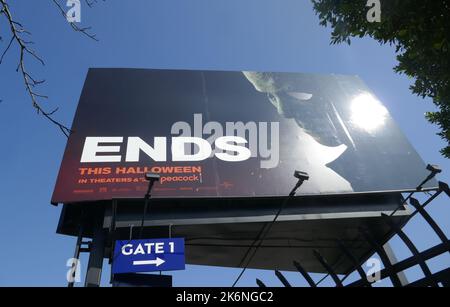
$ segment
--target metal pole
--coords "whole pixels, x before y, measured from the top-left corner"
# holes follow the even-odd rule
[[[144,209],[142,216],[140,230],[139,235],[139,239],[142,239],[144,226],[146,216],[148,208],[148,204],[150,196],[151,195],[147,193],[145,196]]]
[[[98,287],[100,286],[104,255],[106,236],[105,230],[103,229],[104,213],[104,209],[102,206],[101,210],[96,211],[96,218],[94,224],[94,231],[91,249],[89,259],[87,272],[86,274],[85,287]]]
[[[144,197],[145,201],[144,205],[144,209],[141,221],[140,233],[139,234],[139,239],[142,239],[144,226],[146,216],[148,208],[150,197],[151,199],[151,194],[153,186],[156,181],[159,181],[160,177],[158,174],[148,173],[145,176],[146,180],[150,181],[149,182],[148,188],[146,193]]]
[[[392,264],[394,264],[398,263],[398,260],[390,244],[388,243],[386,243],[383,247],[384,250],[389,260]],[[404,286],[408,285],[408,280],[405,273],[402,271],[396,273],[400,282],[402,286]]]
[[[79,228],[79,233],[77,239],[76,245],[74,253],[74,259],[76,259],[76,260],[73,265],[74,265],[73,271],[75,275],[77,271],[77,269],[80,253],[80,249],[82,242],[82,233],[83,229],[81,224]],[[68,283],[68,287],[74,287],[74,278],[70,281]],[[75,276],[71,276],[73,277]]]
[[[110,249],[109,264],[111,264],[111,267],[115,257],[114,251],[115,251],[116,228],[116,224],[117,212],[118,201],[116,199],[112,201],[112,205],[111,207],[112,211],[111,220],[110,226],[108,234],[108,238]],[[112,284],[114,279],[114,277],[113,270],[111,269],[110,272],[110,284]]]

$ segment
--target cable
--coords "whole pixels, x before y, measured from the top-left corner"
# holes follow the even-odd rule
[[[145,175],[145,179],[149,181],[149,183],[147,191],[144,197],[145,201],[144,205],[144,209],[142,217],[140,231],[139,235],[139,239],[142,239],[143,232],[145,219],[147,214],[149,203],[151,197],[151,193],[153,186],[156,181],[159,181],[160,177],[158,174],[148,173],[146,174]]]
[[[281,204],[273,220],[269,223],[265,223],[259,232],[257,236],[253,242],[247,250],[239,265],[240,266],[242,265],[252,249],[254,244],[259,241],[250,257],[231,287],[234,287],[243,275],[265,238],[265,237],[270,231],[273,225],[276,221],[289,199],[295,196],[297,190],[303,183],[307,178],[300,177],[298,181],[294,187],[289,194],[289,195]],[[264,231],[268,225],[267,231],[265,233]],[[262,234],[261,241],[259,239]]]

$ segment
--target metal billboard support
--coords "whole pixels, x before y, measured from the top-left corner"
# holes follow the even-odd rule
[[[95,211],[95,218],[93,228],[93,236],[88,265],[85,282],[85,287],[98,287],[100,286],[103,264],[105,248],[106,238],[106,234],[103,228],[104,214],[104,209],[102,206]]]
[[[390,239],[384,242],[377,242],[373,236],[364,228],[360,228],[360,232],[363,237],[372,247],[374,252],[378,254],[385,268],[377,272],[381,279],[389,278],[394,287],[437,287],[442,286],[446,287],[450,286],[450,267],[437,272],[432,272],[428,266],[426,261],[442,255],[450,253],[450,241],[437,223],[424,208],[441,194],[450,197],[450,190],[448,185],[443,182],[439,182],[439,189],[421,204],[413,195],[416,192],[422,192],[422,185],[441,171],[437,166],[432,166],[428,165],[427,168],[431,173],[418,187],[415,192],[410,193],[403,201],[405,205],[408,201],[415,210],[410,214],[402,224],[398,224],[391,218],[397,210],[390,215],[382,214],[381,218],[403,242],[412,254],[409,258],[398,261],[390,245]],[[310,287],[317,287],[326,277],[331,276],[334,282],[336,287],[342,286],[349,287],[371,286],[371,285],[362,267],[362,263],[365,259],[356,259],[348,250],[342,242],[337,241],[339,247],[344,255],[352,261],[353,265],[349,273],[340,279],[335,273],[332,266],[327,263],[326,259],[317,252],[315,254],[318,260],[329,274],[316,283],[305,269],[302,266],[298,261],[293,262],[298,271],[307,282]],[[402,229],[415,215],[419,215],[431,228],[442,242],[424,251],[419,251],[411,239]],[[423,270],[424,277],[418,280],[409,282],[406,277],[404,271],[415,266],[419,266]],[[347,284],[343,285],[344,280],[353,272],[358,272],[360,279]],[[274,273],[285,286],[291,285],[279,270]],[[260,279],[256,279],[256,283],[259,287],[266,286]]]
[[[391,263],[395,264],[398,263],[398,260],[392,248],[390,243],[386,243],[383,247],[383,249],[390,262]],[[400,282],[401,286],[405,286],[409,284],[408,280],[405,273],[402,271],[398,272],[396,274],[397,277]],[[367,280],[367,278],[364,276],[361,277]]]
[[[430,271],[427,266],[426,261],[445,253],[450,253],[450,243],[446,235],[424,208],[440,195],[450,196],[448,185],[439,181],[439,189],[437,190],[421,203],[413,197],[414,191],[406,198],[400,198],[403,204],[410,203],[415,210],[405,218],[406,222],[397,223],[392,215],[385,214],[379,217],[381,224],[385,224],[393,234],[397,234],[410,250],[413,256],[398,262],[393,251],[388,247],[389,240],[381,239],[376,240],[364,227],[359,228],[359,237],[372,246],[372,250],[377,252],[385,268],[378,272],[382,279],[386,278],[391,279],[394,286],[437,286],[450,284],[450,268],[436,273]],[[83,223],[83,228],[79,229],[74,258],[78,259],[81,252],[90,252],[89,262],[85,282],[85,287],[96,287],[100,286],[103,263],[105,252],[111,255],[112,260],[114,240],[121,233],[116,233],[116,225],[118,200],[113,200],[109,228],[104,228],[107,222],[105,212],[109,204],[104,203],[89,210],[89,215],[93,218],[91,223]],[[336,238],[336,245],[340,250],[342,257],[349,259],[351,263],[350,269],[358,273],[360,279],[344,285],[345,280],[351,272],[342,278],[337,274],[335,263],[321,250],[316,250],[314,254],[316,261],[333,280],[335,285],[347,287],[358,286],[371,286],[362,267],[362,260],[350,251],[351,247],[348,242],[340,241]],[[402,230],[409,220],[416,215],[424,219],[440,239],[442,243],[420,253],[411,241]],[[408,282],[404,275],[403,271],[418,265],[424,273],[425,277],[419,280]],[[294,261],[294,266],[312,288],[319,285],[321,281],[316,283],[305,268],[307,264]],[[145,226],[143,222],[146,218],[152,182],[149,182],[149,189],[145,197],[144,210],[141,221],[141,227],[139,237],[141,237]],[[286,286],[293,286],[283,275],[280,271],[276,269],[275,276]],[[83,236],[90,236],[94,237],[90,243],[83,241]],[[256,283],[260,286],[266,286],[264,282],[258,279]],[[256,245],[252,244],[251,248],[258,248],[261,243]],[[85,243],[89,243],[89,248],[82,247]],[[73,282],[69,282],[68,287],[74,287]],[[420,185],[415,192],[422,192]],[[171,228],[169,224],[169,235],[171,238]],[[258,239],[263,241],[265,237]]]
[[[110,253],[110,264],[113,260],[114,247],[116,236],[116,222],[118,202],[117,200],[112,200],[112,220],[109,229],[104,229],[104,224],[106,208],[104,204],[101,204],[88,213],[93,218],[93,222],[91,226],[93,235],[92,236],[92,242],[83,242],[83,235],[85,230],[84,223],[80,225],[74,252],[74,259],[79,259],[81,252],[89,252],[89,257],[84,286],[87,287],[100,287],[102,272],[106,249],[108,246]],[[145,201],[144,210],[142,218],[139,237],[142,237],[144,225],[144,221],[147,214],[149,201],[151,196],[151,192],[154,182],[159,180],[159,175],[151,174],[146,174],[146,178],[149,182],[149,186],[144,199]],[[74,281],[68,281],[68,287],[74,287]],[[89,244],[89,248],[83,248],[82,244]],[[110,281],[114,281],[112,271]],[[72,269],[75,273],[77,264]],[[130,235],[130,241],[132,238],[131,233]],[[171,228],[169,228],[169,233],[171,232]],[[83,221],[83,215],[81,219]]]
[[[83,242],[82,240],[83,238],[82,233],[83,235],[83,229],[82,225],[80,225],[79,232],[77,239],[74,253],[74,257],[73,257],[75,261],[74,261],[72,269],[73,270],[73,274],[71,277],[72,279],[68,281],[68,286],[69,288],[74,287],[75,279],[75,275],[77,271],[77,268],[81,251],[81,246]]]

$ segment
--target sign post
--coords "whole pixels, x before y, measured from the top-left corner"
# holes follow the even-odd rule
[[[185,270],[184,238],[167,238],[165,239],[150,239],[117,241],[115,247],[112,268],[113,274],[160,271]]]
[[[105,230],[103,229],[102,225],[104,218],[104,209],[100,207],[94,211],[95,220],[94,221],[94,231],[90,253],[85,283],[85,287],[99,287],[101,282],[101,276],[103,265],[106,236]]]

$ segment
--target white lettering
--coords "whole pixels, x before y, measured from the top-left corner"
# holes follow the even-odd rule
[[[69,9],[66,14],[66,18],[69,23],[80,23],[81,21],[81,4],[80,0],[67,0],[66,5]]]
[[[367,273],[367,279],[369,283],[372,283],[380,281],[381,277],[381,262],[379,259],[375,258],[371,258],[367,260],[366,265],[369,269]]]
[[[381,22],[381,4],[380,0],[368,0],[366,4],[367,7],[371,7],[370,8],[367,12],[367,16],[366,17],[368,22],[370,23],[379,22],[377,23]]]
[[[279,123],[256,122],[225,122],[225,130],[219,122],[208,122],[203,125],[202,114],[194,114],[194,128],[185,122],[177,122],[172,125],[171,152],[172,161],[202,161],[213,157],[228,162],[238,162],[259,157],[261,168],[269,169],[277,167],[279,163]],[[121,147],[124,137],[86,137],[80,161],[82,163],[115,162],[139,162],[141,158],[141,152],[153,160],[159,162],[167,162],[167,151],[168,143],[166,137],[154,137],[152,146],[148,141],[137,136],[131,136],[127,138],[126,149]]]
[[[215,144],[217,148],[226,151],[223,153],[216,153],[215,156],[221,160],[229,162],[234,162],[245,161],[251,157],[251,152],[248,148],[231,144],[230,143],[242,144],[246,144],[248,142],[244,138],[240,137],[226,136],[225,137],[221,137],[216,140]],[[230,152],[234,152],[237,154],[233,156]]]
[[[132,254],[133,253],[132,244],[127,244],[123,246],[121,250],[123,255],[127,256]]]
[[[120,151],[120,146],[100,146],[99,143],[122,143],[124,137],[86,137],[86,138],[80,162],[84,163],[105,162],[121,162],[121,155],[104,155],[98,156],[97,153],[116,153]]]
[[[128,140],[126,156],[126,162],[138,162],[140,155],[140,151],[143,151],[144,153],[155,161],[166,161],[166,137],[154,137],[154,146],[153,148],[139,137],[129,137]]]
[[[211,147],[207,141],[201,138],[195,137],[176,137],[172,139],[172,161],[201,161],[206,159],[210,156],[211,152]],[[197,153],[191,154],[185,154],[185,145],[190,143],[196,145],[198,150]]]

